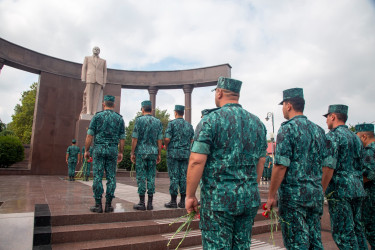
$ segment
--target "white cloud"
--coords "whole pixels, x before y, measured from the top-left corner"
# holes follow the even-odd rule
[[[365,121],[370,122],[375,120],[374,97],[375,34],[373,30],[375,22],[374,2],[364,0],[302,1],[259,1],[199,0],[181,1],[166,0],[160,1],[145,0],[111,1],[88,1],[2,0],[0,4],[0,37],[41,53],[71,61],[82,63],[83,57],[91,53],[91,48],[97,44],[101,49],[101,56],[107,60],[109,67],[128,70],[164,69],[200,67],[229,63],[232,67],[232,77],[244,81],[240,100],[244,107],[260,117],[265,123],[269,131],[273,128],[264,119],[268,111],[274,112],[276,131],[283,119],[281,108],[278,104],[282,97],[282,90],[296,86],[304,88],[306,100],[306,116],[326,129],[323,115],[329,104],[342,103],[349,105],[349,123],[354,124]],[[4,103],[9,103],[10,107],[1,105],[0,118],[10,115],[17,101],[9,97],[24,91],[34,81],[4,70],[0,76],[1,96]],[[147,90],[124,90],[121,109],[125,119],[130,120],[138,110],[140,101],[148,98]],[[201,109],[214,107],[213,96],[207,87],[193,90],[193,124],[198,123]],[[174,104],[184,100],[182,90],[166,91],[160,90],[157,96],[157,106],[172,112]],[[9,87],[9,81],[19,88]]]

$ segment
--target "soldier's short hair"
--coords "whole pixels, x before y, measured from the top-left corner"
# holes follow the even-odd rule
[[[106,106],[111,108],[114,107],[114,102],[110,101],[104,101],[104,102]]]
[[[285,102],[290,103],[293,107],[293,109],[297,112],[303,112],[304,110],[305,104],[305,100],[303,98],[299,97],[295,97],[285,100]]]
[[[179,116],[183,116],[184,115],[184,111],[182,110],[175,110],[175,111]]]
[[[348,118],[349,117],[345,114],[341,113],[333,113],[336,115],[337,119],[345,123],[346,123],[346,122]]]
[[[152,107],[150,106],[143,106],[144,111],[147,112],[151,112],[152,111]]]

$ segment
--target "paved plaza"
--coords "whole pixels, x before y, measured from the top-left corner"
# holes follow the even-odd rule
[[[86,182],[80,181],[70,182],[65,179],[65,176],[45,176],[31,175],[23,176],[19,175],[9,176],[2,175],[0,179],[0,230],[3,234],[0,234],[0,249],[32,249],[34,214],[35,204],[48,204],[51,212],[51,216],[64,215],[79,215],[90,214],[89,207],[94,204],[91,187],[92,181]],[[116,212],[134,212],[133,207],[134,203],[138,203],[137,187],[135,178],[129,177],[118,177],[117,180],[116,198],[112,201]],[[169,178],[156,178],[156,193],[154,196],[154,211],[165,210],[164,203],[169,201]],[[272,249],[269,240],[270,233],[264,233],[253,236],[253,248],[256,249],[256,245],[270,246],[262,249]],[[337,249],[332,239],[330,232],[322,231],[323,244],[325,249]],[[275,247],[283,247],[282,239],[280,231],[274,234]],[[264,200],[269,183],[263,181],[260,186],[262,200]]]

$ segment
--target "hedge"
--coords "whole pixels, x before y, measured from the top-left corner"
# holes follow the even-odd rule
[[[125,169],[129,171],[131,170],[132,163],[130,159],[131,147],[130,145],[124,147],[123,156],[123,160],[119,163],[118,167],[122,169]],[[167,171],[166,150],[162,150],[161,155],[161,161],[158,165],[157,163],[157,171],[162,172],[167,172]]]
[[[23,160],[24,158],[24,148],[19,138],[15,136],[9,135],[5,136],[0,136],[0,167],[6,168],[15,163]]]

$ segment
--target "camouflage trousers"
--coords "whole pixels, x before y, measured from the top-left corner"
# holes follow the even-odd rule
[[[86,167],[84,170],[84,175],[85,177],[89,177],[90,176],[90,172],[92,163],[88,163],[87,162]]]
[[[68,161],[68,176],[73,177],[75,176],[75,171],[77,163],[77,161]]]
[[[363,201],[363,197],[356,198],[333,198],[328,201],[329,205],[329,210],[331,222],[331,226],[332,234],[334,240],[339,249],[368,249],[366,239],[365,237],[363,224],[361,222],[362,207]]]
[[[362,212],[362,220],[364,224],[366,238],[369,243],[370,244],[372,249],[375,249],[375,188],[374,184],[370,183],[373,184],[368,186],[367,188],[365,183],[365,190],[368,196],[364,199],[363,207]]]
[[[284,245],[288,249],[323,249],[321,238],[321,228],[320,219],[323,213],[323,201],[308,201],[308,202],[284,200],[279,200],[279,215],[281,219],[280,221]]]
[[[255,207],[246,209],[243,209],[237,213],[233,213],[225,211],[214,211],[211,209],[205,209],[203,204],[200,211],[200,226],[202,233],[202,242],[203,248],[208,250],[213,249],[249,249],[251,242],[251,235],[253,222],[259,207]]]
[[[106,200],[111,202],[114,197],[114,193],[116,188],[116,171],[118,152],[118,146],[103,145],[99,145],[95,145],[95,148],[93,152],[93,189],[94,197],[97,201],[102,199],[102,195],[104,191],[102,181],[103,176],[105,170],[107,183],[106,184]]]
[[[169,174],[170,182],[170,186],[169,190],[171,195],[178,195],[178,189],[180,190],[180,194],[186,194],[186,178],[188,162],[188,159],[183,159],[167,158],[168,174]]]
[[[147,185],[147,192],[150,196],[151,195],[155,193],[155,183],[156,169],[156,165],[157,155],[151,155],[153,156],[147,155],[148,156],[137,154],[136,157],[136,167],[135,165],[136,174],[138,189],[138,194],[141,195],[145,195],[146,191],[146,183]]]

